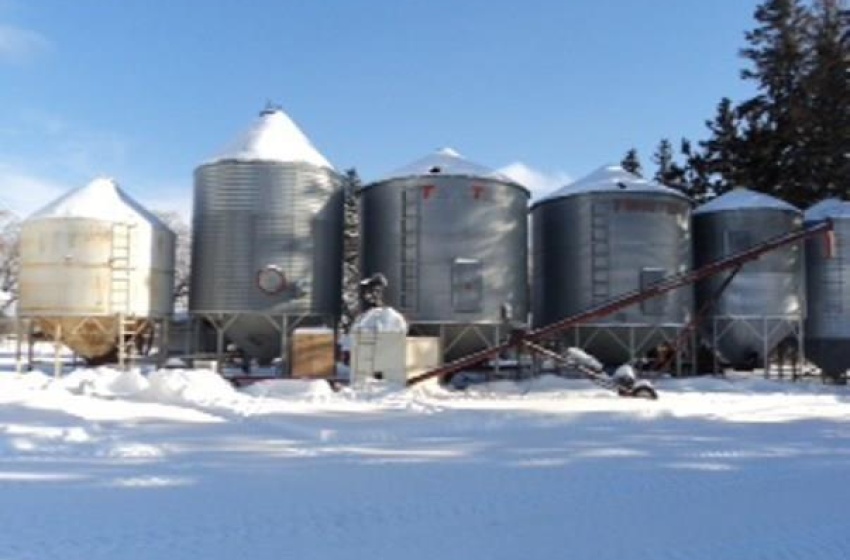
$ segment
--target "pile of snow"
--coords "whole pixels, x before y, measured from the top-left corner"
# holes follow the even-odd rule
[[[266,380],[250,384],[242,389],[245,394],[257,397],[309,402],[326,401],[337,398],[337,394],[328,382],[321,380],[294,380],[282,379],[280,380]]]
[[[227,380],[217,373],[210,370],[184,370],[165,369],[155,371],[148,376],[149,387],[145,390],[145,396],[150,399],[166,403],[192,405],[207,407],[227,406],[240,401],[241,396]]]
[[[351,331],[356,332],[380,332],[407,333],[408,327],[407,323],[403,316],[397,311],[389,307],[377,307],[371,309],[357,317],[351,327]]]
[[[148,379],[143,376],[139,370],[133,369],[122,371],[107,367],[92,369],[80,368],[59,379],[55,380],[56,385],[75,394],[81,394],[105,397],[127,397],[135,395],[148,389],[150,385]]]

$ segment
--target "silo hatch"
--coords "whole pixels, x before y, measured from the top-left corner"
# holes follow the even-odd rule
[[[256,279],[257,284],[261,291],[271,295],[279,293],[286,289],[287,283],[285,274],[278,266],[270,265],[261,269],[257,272]]]
[[[482,311],[483,293],[482,265],[478,259],[456,258],[452,266],[452,300],[454,312],[478,312]]]

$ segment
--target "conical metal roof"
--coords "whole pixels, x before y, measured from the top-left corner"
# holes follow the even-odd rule
[[[837,217],[844,218],[850,217],[850,203],[836,198],[827,198],[809,207],[804,213],[804,217],[806,221],[817,221],[829,218],[833,218]]]
[[[683,193],[655,182],[640,177],[627,171],[618,165],[606,165],[597,169],[586,176],[562,187],[539,199],[536,204],[548,201],[591,192],[635,192],[662,193],[687,198]]]
[[[517,183],[505,175],[480,164],[470,161],[451,148],[443,148],[398,169],[376,182],[380,182],[392,179],[407,177],[440,175],[491,178],[515,184]]]
[[[769,195],[744,188],[738,187],[698,207],[693,213],[696,214],[744,209],[769,209],[788,210],[798,212],[801,211],[791,204]]]
[[[46,219],[83,218],[114,222],[136,223],[142,221],[146,221],[160,227],[167,227],[156,216],[134,200],[122,190],[114,179],[101,177],[93,180],[85,186],[70,191],[31,215],[26,221],[30,221]]]
[[[333,167],[323,155],[316,149],[308,138],[288,115],[278,107],[267,107],[249,129],[244,132],[226,149],[207,163],[214,163],[222,161],[261,161],[286,163],[303,162],[317,166],[333,169]]]

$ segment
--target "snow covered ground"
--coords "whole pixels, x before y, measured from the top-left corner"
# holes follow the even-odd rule
[[[263,382],[237,391],[210,372],[179,370],[125,374],[112,369],[78,370],[56,380],[40,372],[17,375],[8,351],[0,357],[0,544],[0,560],[101,559],[438,559],[843,559],[850,558],[850,389],[811,382],[792,384],[754,378],[661,380],[659,401],[619,399],[583,381],[546,378],[520,383],[493,383],[456,393],[430,384],[405,391],[376,386],[333,393],[324,382],[288,381]]]

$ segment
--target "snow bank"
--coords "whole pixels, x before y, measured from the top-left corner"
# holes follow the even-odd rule
[[[311,402],[332,400],[338,395],[326,381],[322,380],[311,381],[307,380],[283,380],[266,380],[247,385],[241,389],[242,393],[255,397],[271,398],[285,400],[297,400]]]
[[[55,385],[63,388],[74,394],[83,394],[107,397],[133,396],[147,389],[150,385],[147,379],[136,369],[122,371],[107,367],[101,367],[94,369],[88,369],[80,368],[61,378],[54,381]]]
[[[239,394],[227,380],[217,373],[209,370],[157,370],[148,376],[149,387],[142,393],[147,398],[166,403],[196,405],[205,407],[210,406],[226,406],[236,404],[245,397]]]

